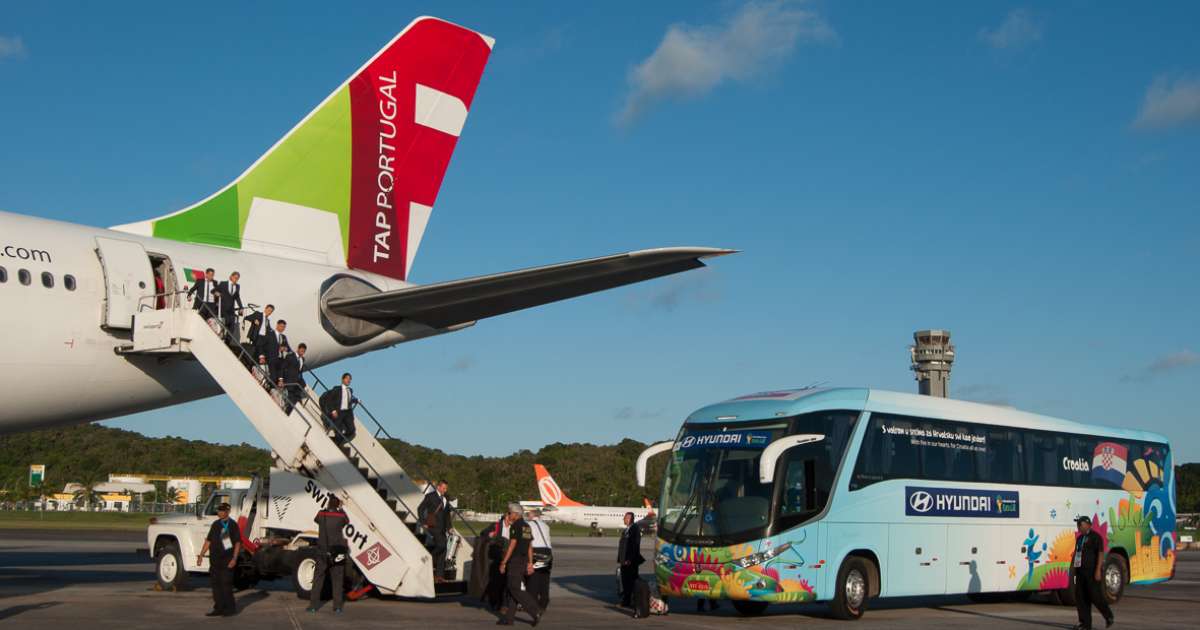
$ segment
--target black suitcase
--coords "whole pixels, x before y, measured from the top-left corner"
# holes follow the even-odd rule
[[[640,578],[634,581],[632,592],[632,602],[634,610],[634,618],[645,618],[650,616],[650,588],[648,583]]]

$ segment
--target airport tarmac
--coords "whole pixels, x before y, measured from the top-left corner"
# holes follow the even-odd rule
[[[348,603],[345,614],[335,618],[327,607],[310,615],[284,579],[238,594],[240,614],[232,619],[210,619],[203,616],[212,606],[206,578],[192,578],[193,590],[177,593],[153,592],[153,565],[145,555],[134,552],[146,543],[137,533],[0,530],[0,626],[54,629],[255,627],[291,630],[322,627],[371,628],[429,628],[430,624],[483,628],[495,624],[495,617],[466,597],[427,602],[401,601],[377,598]],[[549,610],[541,628],[603,628],[633,624],[649,627],[712,628],[777,627],[782,624],[819,628],[999,628],[1030,627],[1069,628],[1076,622],[1074,609],[1036,600],[1027,603],[973,604],[963,597],[911,598],[876,601],[860,622],[843,622],[827,619],[824,605],[776,607],[760,618],[740,618],[727,603],[717,612],[697,614],[689,601],[674,600],[675,610],[668,616],[635,621],[613,603],[615,539],[562,538],[556,542],[556,564]],[[1200,553],[1182,553],[1175,581],[1149,587],[1132,586],[1116,609],[1117,626],[1144,629],[1195,628],[1200,611]],[[526,616],[520,615],[517,624],[528,627]]]

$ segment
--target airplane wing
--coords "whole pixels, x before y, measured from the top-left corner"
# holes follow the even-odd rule
[[[359,296],[330,299],[326,307],[339,314],[374,321],[412,320],[437,328],[447,327],[705,266],[701,259],[735,253],[735,250],[691,247],[645,250],[407,288]]]

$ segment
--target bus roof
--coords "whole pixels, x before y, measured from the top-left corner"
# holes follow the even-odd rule
[[[824,410],[842,410],[865,411],[1022,428],[1100,435],[1128,439],[1167,443],[1165,436],[1145,431],[1086,424],[1054,417],[1021,411],[1010,407],[867,388],[794,388],[759,392],[708,405],[692,413],[685,421],[689,424],[722,423],[736,421],[765,420]]]

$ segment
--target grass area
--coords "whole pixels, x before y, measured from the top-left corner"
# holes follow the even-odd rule
[[[144,531],[152,515],[141,513],[93,512],[58,512],[0,511],[0,529],[40,529]]]
[[[550,527],[550,532],[552,537],[587,537],[591,528],[562,523],[549,523]],[[478,532],[484,528],[492,526],[494,522],[471,522],[471,526]],[[604,530],[604,537],[620,537],[620,530]]]

